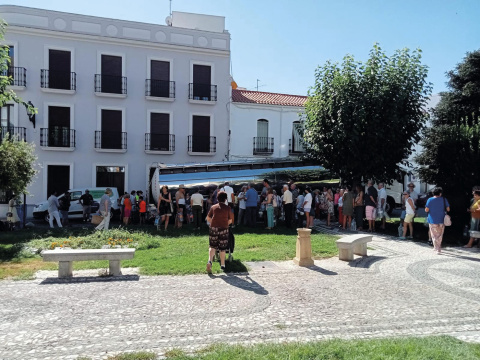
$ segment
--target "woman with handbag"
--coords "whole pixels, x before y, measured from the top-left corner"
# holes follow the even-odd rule
[[[450,210],[450,206],[447,200],[442,196],[443,189],[440,187],[436,187],[433,191],[433,197],[428,200],[425,207],[425,211],[427,212],[428,216],[427,221],[428,219],[429,228],[434,248],[437,254],[441,254],[441,245],[443,237],[445,226],[451,226],[451,221],[449,215],[447,214]]]
[[[168,190],[168,185],[163,185],[157,204],[157,212],[160,217],[160,221],[157,229],[160,229],[162,222],[165,221],[164,229],[167,230],[168,224],[173,211],[172,210],[173,206],[172,203],[171,194]]]

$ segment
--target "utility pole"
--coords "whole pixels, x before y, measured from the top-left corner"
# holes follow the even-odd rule
[[[172,0],[169,0],[170,4],[170,16],[172,16]]]
[[[259,79],[255,80],[257,81],[256,90],[257,91],[258,91],[259,85],[258,85],[260,80]]]

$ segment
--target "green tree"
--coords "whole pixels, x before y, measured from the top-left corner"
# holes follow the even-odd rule
[[[0,189],[7,191],[11,191],[16,194],[25,193],[27,187],[33,179],[36,172],[34,167],[34,163],[36,159],[34,152],[34,145],[26,143],[22,141],[18,141],[7,133],[5,134],[0,132]],[[0,107],[12,102],[22,105],[34,114],[37,110],[33,108],[16,95],[12,90],[7,88],[12,82],[12,77],[6,76],[10,62],[10,58],[8,54],[8,46],[0,46]],[[7,25],[4,21],[0,20],[0,42],[4,40],[4,36]]]
[[[329,61],[324,65],[317,68],[315,74],[315,84],[310,91],[306,106],[306,117],[303,134],[307,157],[317,162],[333,173],[348,181],[357,181],[361,178],[388,181],[397,178],[401,165],[408,165],[407,160],[412,151],[412,146],[419,142],[422,130],[429,114],[424,110],[431,91],[431,84],[427,83],[427,66],[421,64],[421,50],[410,51],[407,49],[397,50],[390,58],[383,52],[379,45],[375,44],[366,63],[357,62],[349,55],[345,56],[341,65]]]
[[[415,159],[419,166],[419,175],[429,183],[440,185],[444,188],[446,194],[457,196],[468,194],[474,185],[479,185],[480,163],[480,50],[467,54],[462,63],[458,64],[455,69],[447,73],[449,91],[440,93],[441,98],[437,106],[432,111],[431,126],[425,129],[422,143],[423,151]]]

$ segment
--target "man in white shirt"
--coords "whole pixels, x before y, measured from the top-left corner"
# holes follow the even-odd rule
[[[54,217],[56,221],[59,228],[63,227],[62,226],[59,215],[59,213],[58,209],[60,205],[57,197],[57,193],[55,190],[48,199],[48,201],[49,224],[52,229],[54,227],[53,222]]]
[[[233,188],[229,186],[229,182],[227,180],[224,184],[224,187],[219,191],[224,191],[227,195],[227,202],[228,204],[231,208],[233,211],[234,205],[234,192]]]
[[[285,224],[287,228],[291,228],[291,222],[293,209],[293,205],[292,201],[293,201],[292,195],[287,184],[286,183],[283,187],[283,199],[285,218]]]
[[[200,192],[199,188],[197,188],[195,192],[191,197],[190,202],[192,208],[193,216],[193,223],[196,229],[200,229],[201,224],[202,220],[203,205],[204,201],[203,196]]]
[[[386,212],[387,196],[386,191],[384,187],[384,183],[380,182],[378,185],[378,189],[377,208],[377,213],[381,218],[382,224],[380,228],[381,230],[385,230]]]
[[[239,205],[238,220],[237,225],[240,225],[242,221],[242,218],[244,221],[245,226],[246,224],[246,219],[244,216],[244,215],[246,208],[245,197],[245,193],[247,189],[247,186],[243,186],[241,191],[238,195]]]

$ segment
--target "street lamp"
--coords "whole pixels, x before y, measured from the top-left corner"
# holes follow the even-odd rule
[[[35,117],[34,106],[31,101],[28,101],[28,105],[31,106],[27,108],[27,114],[29,118],[29,119],[32,123],[34,128],[35,128]]]

